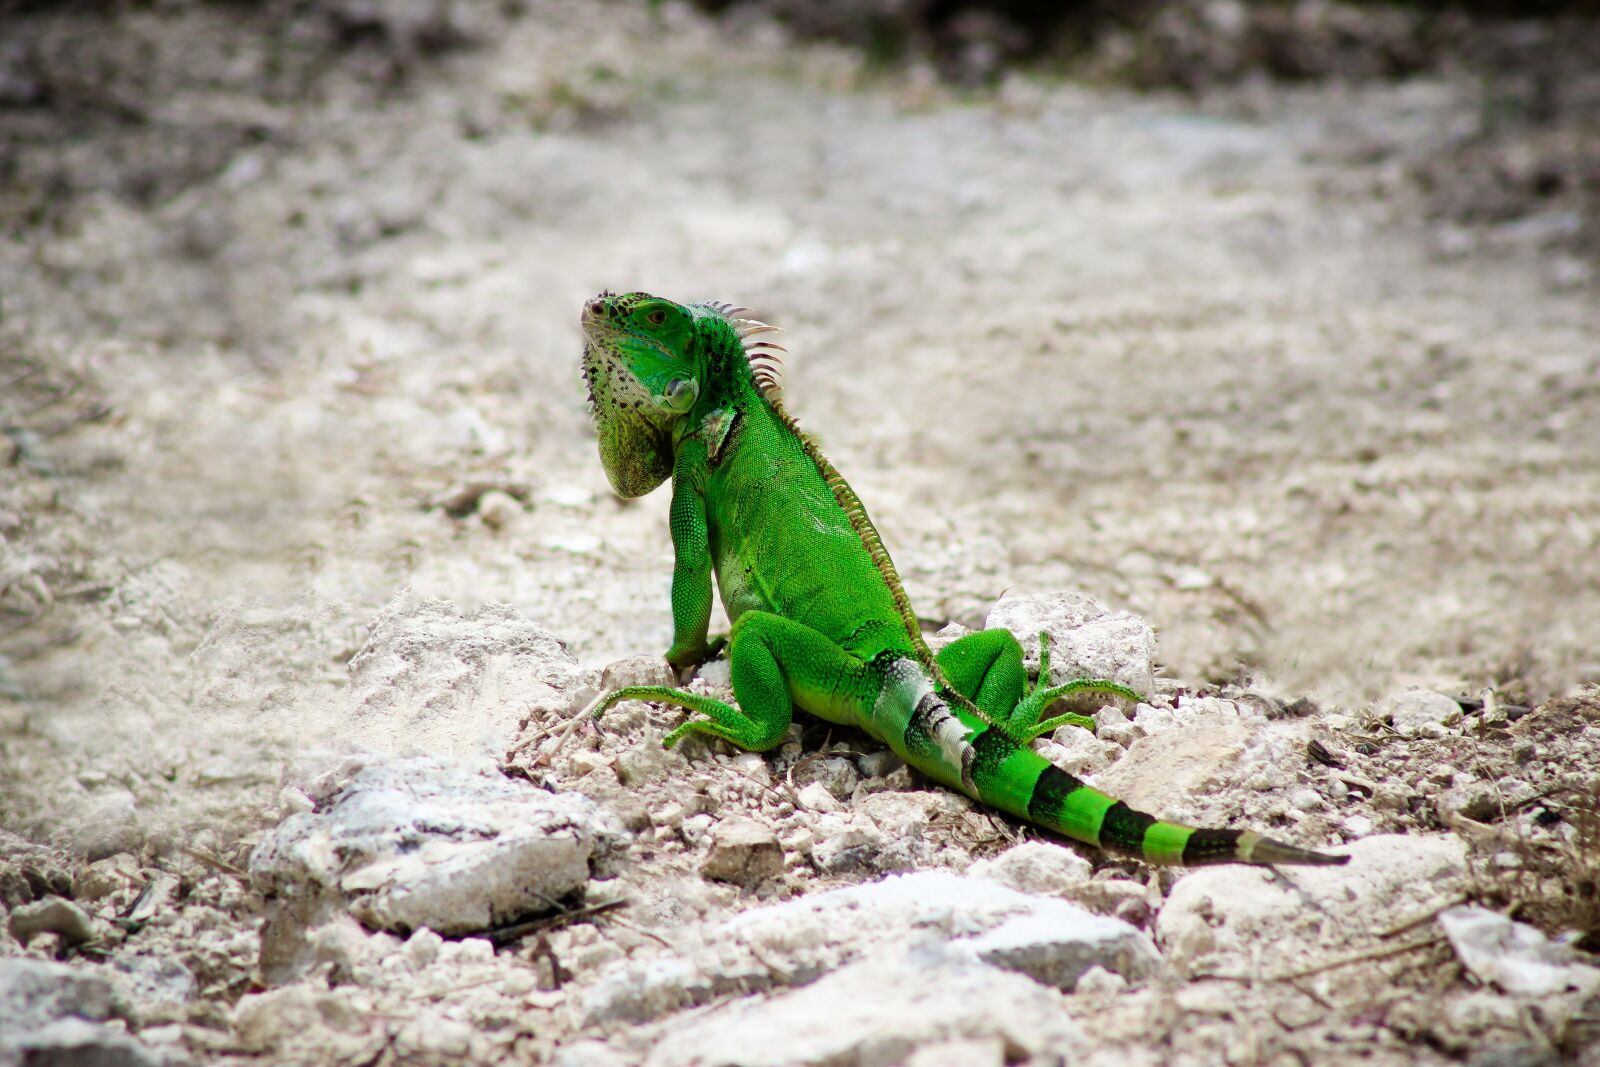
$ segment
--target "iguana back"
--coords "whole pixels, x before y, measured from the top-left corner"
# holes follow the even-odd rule
[[[754,389],[743,399],[728,437],[707,473],[704,492],[711,555],[719,592],[730,621],[737,622],[748,610],[764,611],[801,621],[865,661],[890,650],[912,653],[892,595],[856,530],[794,428]]]

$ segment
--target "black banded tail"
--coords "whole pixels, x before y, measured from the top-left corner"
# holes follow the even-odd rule
[[[1197,829],[1156,819],[1084,784],[1074,776],[1047,762],[1037,778],[1025,814],[1031,821],[1108,850],[1135,856],[1151,863],[1193,866],[1222,863],[1245,863],[1267,865],[1337,865],[1347,863],[1350,858],[1309,850],[1273,840],[1253,831],[1210,829]]]
[[[918,770],[986,804],[1082,842],[1158,864],[1199,865],[1222,863],[1337,865],[1349,859],[1283,844],[1252,831],[1199,829],[1161,821],[1095,789],[1044,759],[1026,743],[1019,743],[1004,727],[974,718],[960,708],[952,708],[939,693],[927,671],[911,656],[899,655],[884,664],[881,688],[868,716],[872,729]]]

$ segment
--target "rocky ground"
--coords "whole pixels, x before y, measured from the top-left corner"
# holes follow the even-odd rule
[[[1587,116],[1506,140],[1494,85],[1444,66],[1398,82],[1228,83],[1197,96],[1141,95],[1012,72],[989,89],[950,88],[919,62],[892,72],[751,18],[721,25],[678,4],[511,3],[34,6],[5,16],[0,92],[0,1062],[552,1062],[572,1065],[1431,1062],[1600,1064],[1600,503],[1600,302],[1585,208],[1540,181],[1540,144],[1588,160]],[[1052,759],[1162,816],[1257,827],[1352,856],[1345,868],[1164,872],[1051,841],[920,780],[868,739],[805,722],[771,755],[657,743],[677,713],[626,704],[595,731],[569,717],[604,687],[665,677],[669,556],[664,500],[616,501],[596,461],[577,370],[579,303],[606,286],[743,302],[789,330],[791,403],[870,505],[931,633],[994,624],[1052,632],[1063,661],[1112,663],[1147,699],[1040,743]],[[693,685],[725,690],[726,664],[710,664]]]

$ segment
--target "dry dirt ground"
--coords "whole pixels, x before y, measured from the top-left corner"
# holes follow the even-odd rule
[[[69,931],[0,939],[0,956],[56,957],[83,971],[135,957],[176,961],[193,979],[112,1012],[155,1059],[319,1059],[289,1035],[334,1026],[347,1062],[568,1057],[565,1063],[694,1062],[693,1031],[735,995],[724,987],[621,1020],[572,1005],[654,951],[671,927],[904,869],[963,869],[1015,836],[959,802],[917,799],[928,847],[839,863],[826,818],[766,783],[830,740],[816,728],[767,762],[702,748],[651,762],[668,713],[642,711],[541,760],[554,726],[613,660],[657,655],[670,640],[665,499],[615,500],[596,459],[577,368],[580,301],[604,287],[739,302],[788,330],[790,404],[869,505],[927,624],[979,626],[998,595],[1082,590],[1153,625],[1163,679],[1154,710],[1181,708],[1178,691],[1224,695],[1223,754],[1271,735],[1269,776],[1205,762],[1188,796],[1141,795],[1166,815],[1267,820],[1331,845],[1398,830],[1427,845],[1438,891],[1415,900],[1376,884],[1367,940],[1316,942],[1315,949],[1367,952],[1376,931],[1459,895],[1499,903],[1472,857],[1511,868],[1528,833],[1578,841],[1572,789],[1600,774],[1600,465],[1600,293],[1595,264],[1565,246],[1566,215],[1466,226],[1428,216],[1410,175],[1483,122],[1483,86],[1444,74],[1395,84],[1242,87],[1195,99],[1132,95],[1014,74],[991,92],[954,92],[917,69],[889,75],[757,25],[735,39],[681,6],[541,1],[515,5],[337,5],[275,31],[226,4],[25,17],[26,33],[1,46],[0,437],[0,890],[9,909],[72,896],[99,926],[85,950]],[[634,832],[628,920],[588,916],[538,942],[438,959],[459,969],[426,995],[364,979],[361,961],[402,950],[420,968],[434,951],[392,938],[291,967],[299,1014],[262,1009],[261,887],[243,874],[264,832],[331,795],[353,751],[508,765],[541,785],[590,793]],[[1413,955],[1354,964],[1325,985],[1206,979],[1176,908],[1186,882],[1090,854],[1096,867],[1057,893],[1155,933],[1167,972],[1054,997],[1122,1058],[1287,1063],[1346,1057],[1532,1063],[1584,1055],[1600,1000],[1504,995],[1433,938]],[[712,823],[740,804],[783,841],[783,876],[761,887],[699,882]],[[1467,699],[1467,718],[1410,738],[1373,723],[1373,700],[1411,686]],[[852,819],[880,792],[935,796],[892,767],[843,759],[826,785]],[[956,1034],[920,1062],[1050,1061],[1027,1037]],[[404,1028],[418,1010],[471,1023],[435,1045]],[[890,1044],[788,1062],[894,1062],[912,1046]],[[165,912],[128,918],[168,878]],[[1314,737],[1344,766],[1339,773],[1302,755]],[[1461,810],[1488,835],[1450,829]],[[489,987],[493,1010],[460,1007]]]

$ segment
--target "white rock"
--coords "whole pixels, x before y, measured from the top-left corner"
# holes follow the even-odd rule
[[[1020,892],[1047,895],[1059,894],[1089,879],[1093,867],[1087,859],[1065,847],[1039,842],[1025,842],[1013,846],[994,858],[977,862],[969,872],[970,876],[992,880]]]
[[[24,947],[37,935],[48,932],[59,934],[66,945],[77,945],[96,938],[96,930],[88,914],[77,904],[57,896],[46,896],[41,900],[19,905],[13,910],[8,920],[8,931]]]
[[[661,656],[635,655],[611,662],[602,670],[600,687],[603,692],[610,692],[622,688],[636,686],[664,686],[675,687],[677,683],[676,675],[669,663]]]
[[[270,895],[291,898],[331,894],[367,925],[404,932],[425,926],[442,933],[469,933],[538,910],[587,884],[591,862],[605,858],[627,839],[615,819],[580,794],[552,794],[496,774],[484,774],[433,759],[421,758],[374,764],[358,771],[323,811],[292,815],[264,838],[251,858],[254,887]]]
[[[1145,735],[1155,735],[1171,729],[1178,725],[1178,716],[1174,709],[1154,706],[1147,703],[1139,703],[1134,710],[1134,719],[1144,731]]]
[[[808,784],[815,783],[823,785],[833,796],[842,800],[851,795],[859,781],[859,775],[855,766],[851,761],[841,756],[811,761],[798,777]]]
[[[957,622],[949,622],[937,632],[927,638],[928,646],[936,653],[945,646],[960,638],[974,632]]]
[[[1174,802],[1188,796],[1202,795],[1239,773],[1240,758],[1251,738],[1247,725],[1232,705],[1222,702],[1187,720],[1182,729],[1156,736],[1134,739],[1123,758],[1096,778],[1095,786],[1139,810],[1159,815],[1171,809]]]
[[[1054,683],[1080,678],[1107,679],[1146,694],[1154,690],[1153,658],[1155,645],[1153,631],[1143,619],[1126,612],[1113,612],[1091,596],[1079,593],[1065,592],[1031,596],[1005,597],[998,601],[987,616],[986,627],[1011,629],[1023,647],[1025,665],[1031,674],[1039,668],[1039,632],[1049,632],[1051,639],[1050,664]]]
[[[771,780],[770,768],[761,754],[752,752],[740,752],[730,760],[730,766],[742,776],[762,784],[769,784]]]
[[[66,1017],[25,1033],[0,1033],[0,1064],[39,1065],[92,1065],[96,1067],[156,1067],[161,1061],[139,1042],[120,1030],[74,1017]]]
[[[1139,727],[1134,724],[1126,724],[1105,726],[1096,731],[1096,735],[1101,741],[1112,743],[1125,748],[1132,745],[1142,734]]]
[[[660,806],[650,813],[651,820],[656,826],[671,830],[676,830],[681,827],[687,815],[687,811],[683,805],[678,803],[668,803]]]
[[[611,757],[601,752],[580,749],[566,754],[567,764],[575,778],[598,771],[610,772],[613,762]]]
[[[563,1041],[554,1051],[550,1061],[551,1067],[631,1067],[634,1061],[613,1049],[606,1043],[595,1040]]]
[[[842,830],[821,836],[813,846],[812,855],[817,867],[828,873],[871,872],[880,870],[880,856],[885,844],[883,834],[869,823],[852,822]]]
[[[104,1064],[108,1067],[140,1067],[157,1062],[140,1044],[113,1026],[101,1025],[106,1019],[130,1017],[130,1008],[100,970],[31,959],[0,958],[0,1064]]]
[[[1590,995],[1600,990],[1600,968],[1583,964],[1570,948],[1552,943],[1540,931],[1488,909],[1475,906],[1458,906],[1439,913],[1438,921],[1462,963],[1483,983],[1492,983],[1508,993],[1536,997],[1545,997],[1575,989]]]
[[[280,790],[278,799],[281,812],[285,816],[302,812],[308,812],[314,809],[315,804],[305,792],[296,786],[288,785]]]
[[[406,956],[413,968],[420,970],[430,966],[437,958],[444,939],[440,935],[425,927],[415,930],[405,943]]]
[[[961,1040],[998,1040],[1020,1058],[1075,1056],[1088,1047],[1088,1040],[1064,1011],[1060,995],[1022,977],[954,957],[930,946],[904,954],[863,960],[790,994],[767,999],[748,997],[666,1028],[645,1061],[647,1067],[808,1067],[826,1065],[884,1065],[907,1062],[919,1048]]]
[[[1068,895],[1071,900],[1099,914],[1120,914],[1136,907],[1148,912],[1149,888],[1141,882],[1118,878],[1098,878],[1084,881],[1069,889]]]
[[[704,841],[715,822],[710,814],[700,813],[683,818],[680,828],[680,832],[686,843],[692,847],[699,847]]]
[[[89,796],[66,822],[66,838],[75,850],[93,859],[141,851],[145,842],[144,821],[133,794],[124,789]]]
[[[725,658],[720,658],[701,665],[696,674],[698,679],[714,689],[731,689],[731,662]]]
[[[117,955],[112,965],[118,974],[125,996],[136,1006],[142,1020],[154,1013],[172,1012],[193,998],[196,991],[196,981],[193,973],[178,960],[169,956],[141,956]]]
[[[916,1049],[906,1061],[906,1067],[1004,1067],[1006,1047],[1004,1040],[997,1036],[980,1038],[958,1038],[924,1045]]]
[[[1108,727],[1126,725],[1131,721],[1126,713],[1121,709],[1113,705],[1107,705],[1097,710],[1093,716],[1097,732]]]
[[[802,804],[812,811],[832,813],[842,812],[847,809],[840,799],[832,794],[822,782],[812,782],[800,789],[797,794]]]
[[[1013,918],[985,934],[952,943],[952,950],[969,953],[988,964],[1027,975],[1035,981],[1071,993],[1080,977],[1095,966],[1127,978],[1142,979],[1157,970],[1161,958],[1146,935],[1121,920],[1094,914],[1063,902],[1063,908],[1039,908],[1032,914]]]
[[[644,1022],[709,999],[714,993],[711,978],[689,960],[670,954],[644,960],[626,961],[614,968],[586,990],[579,1008],[584,1026]]]
[[[1289,798],[1289,803],[1298,810],[1307,811],[1313,811],[1319,809],[1323,804],[1322,797],[1313,789],[1305,787],[1293,791]]]
[[[394,1047],[399,1060],[421,1060],[427,1062],[460,1061],[471,1056],[477,1043],[477,1032],[471,1024],[461,1020],[449,1018],[437,1010],[423,1010],[418,1016],[406,1022],[395,1036]]]
[[[1273,870],[1237,865],[1214,866],[1187,874],[1176,883],[1157,918],[1156,932],[1167,957],[1182,973],[1211,972],[1246,973],[1255,948],[1270,944],[1276,960],[1310,964],[1350,948],[1370,931],[1403,922],[1442,897],[1459,891],[1466,876],[1464,842],[1452,835],[1383,835],[1364,839],[1349,846],[1350,863],[1344,866],[1280,868]]]
[[[1348,833],[1357,837],[1363,837],[1372,833],[1374,826],[1371,819],[1363,815],[1356,814],[1346,816],[1340,821]]]
[[[75,899],[92,903],[111,896],[116,893],[129,893],[144,885],[146,881],[137,857],[129,853],[118,853],[110,857],[95,862],[75,872],[73,879],[73,894]]]
[[[505,492],[498,490],[490,490],[480,497],[476,513],[483,525],[496,531],[508,528],[524,514],[524,508],[521,502]]]
[[[938,846],[926,831],[936,819],[954,820],[971,807],[967,799],[947,789],[901,791],[886,791],[865,795],[855,805],[856,821],[868,820],[877,830],[881,843],[875,862],[875,869],[883,872],[912,870],[928,866],[935,861]]]
[[[579,695],[578,665],[558,639],[506,604],[490,604],[469,613],[444,600],[423,597],[408,588],[390,600],[371,623],[366,645],[349,661],[351,722],[345,732],[368,748],[404,755],[423,754],[491,762],[505,752],[532,706],[547,715],[564,713]]]
[[[100,1022],[126,1010],[112,984],[100,970],[32,959],[0,958],[0,1035],[17,1034],[40,1027],[54,1020],[71,1016]]]
[[[1127,980],[1120,975],[1110,972],[1096,965],[1083,973],[1079,978],[1073,993],[1081,996],[1096,997],[1109,997],[1120,993],[1129,987]]]
[[[648,738],[625,750],[616,757],[615,764],[617,776],[624,785],[635,786],[668,778],[680,773],[685,765],[685,758],[676,750],[663,749],[659,738]]]
[[[952,806],[950,794],[931,791],[901,792],[889,791],[866,795],[856,806],[856,811],[868,818],[889,837],[912,838],[925,834],[932,819]]]
[[[551,503],[562,507],[580,508],[593,502],[595,494],[585,486],[571,484],[547,486],[539,492],[537,499],[542,503]]]
[[[1461,707],[1455,700],[1432,690],[1413,688],[1386,695],[1373,704],[1371,713],[1374,718],[1389,721],[1398,733],[1407,738],[1427,735],[1444,736],[1443,728],[1459,722],[1462,715]]]
[[[362,1047],[366,1025],[348,990],[318,990],[305,985],[290,986],[242,997],[233,1009],[234,1034],[242,1046],[253,1050],[315,1049],[321,1063],[340,1058]]]
[[[1090,730],[1069,725],[1058,728],[1051,737],[1051,747],[1041,749],[1041,755],[1068,772],[1081,777],[1102,772],[1116,759],[1123,755],[1123,748],[1113,742],[1100,740]]]
[[[583,1013],[589,1023],[639,1022],[731,992],[752,992],[808,982],[868,955],[901,952],[930,940],[946,945],[946,958],[970,960],[1020,972],[1041,983],[1069,990],[1080,975],[1097,966],[1138,981],[1160,967],[1160,958],[1147,935],[1121,921],[1097,915],[1062,900],[1020,893],[988,880],[930,871],[824,892],[741,913],[723,922],[699,925],[678,937],[679,950],[659,957],[627,960],[605,975],[584,1000]]]
[[[882,749],[875,752],[870,752],[860,757],[858,763],[861,774],[867,777],[884,777],[904,765],[904,761],[890,749]]]
[[[802,826],[796,826],[780,835],[779,840],[786,853],[793,852],[803,856],[809,853],[816,840],[816,834],[811,830]]]
[[[700,868],[703,877],[712,880],[729,882],[750,888],[783,873],[783,852],[772,829],[765,823],[745,818],[727,818],[718,823],[711,832],[711,846]]]

